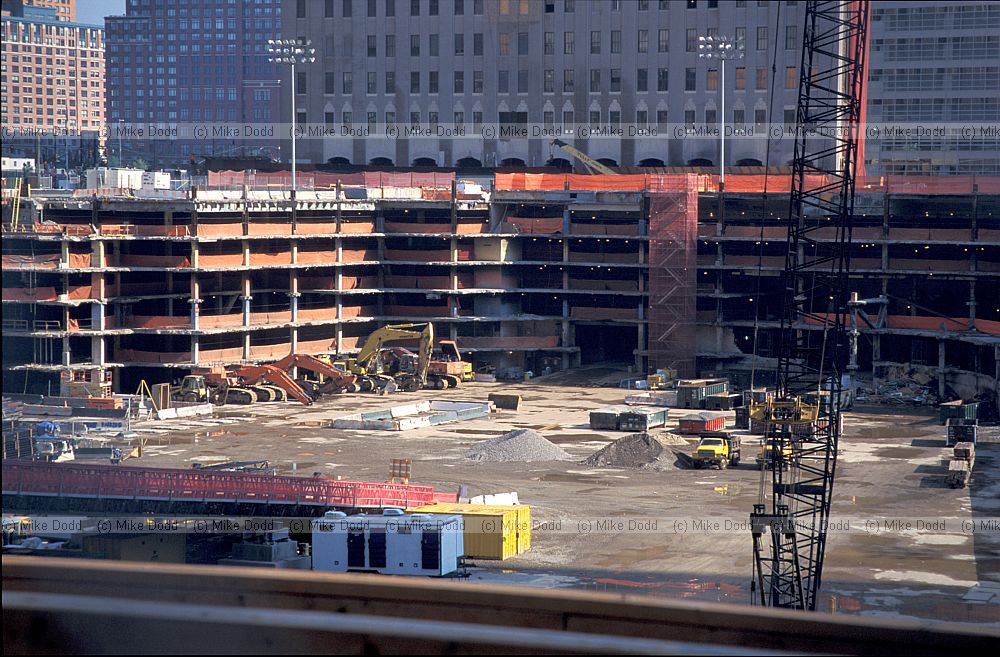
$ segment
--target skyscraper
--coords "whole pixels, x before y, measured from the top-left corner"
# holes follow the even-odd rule
[[[271,121],[277,120],[277,76],[273,65],[267,62],[266,41],[280,35],[281,0],[257,0],[242,2],[231,0],[182,0],[166,3],[149,0],[128,0],[125,17],[108,17],[108,97],[109,119],[112,129],[120,122],[134,125]],[[128,141],[123,158],[126,162],[139,156],[155,166],[186,165],[194,155],[235,154],[278,147],[276,143],[244,142],[237,139],[209,138],[200,140],[148,139]]]

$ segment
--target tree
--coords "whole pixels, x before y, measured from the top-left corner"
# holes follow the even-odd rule
[[[132,168],[139,169],[145,171],[149,169],[149,165],[143,158],[138,158],[132,162]]]

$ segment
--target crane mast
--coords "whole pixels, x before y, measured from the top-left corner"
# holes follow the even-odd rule
[[[769,496],[762,477],[761,493],[751,516],[754,555],[751,593],[754,604],[815,611],[822,573],[841,425],[842,375],[848,371],[849,340],[847,331],[849,254],[862,111],[869,1],[807,1],[798,99],[785,266],[783,273],[783,312],[780,333],[776,394],[756,410],[765,427],[766,440],[776,441]],[[816,403],[805,402],[811,393]]]

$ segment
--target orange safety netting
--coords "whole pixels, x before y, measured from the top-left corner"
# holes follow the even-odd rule
[[[165,329],[170,328],[191,328],[190,316],[137,316],[126,317],[125,328]]]
[[[200,330],[218,328],[234,327],[243,325],[243,316],[241,312],[235,314],[213,315],[199,315],[198,324]]]
[[[243,253],[233,254],[211,254],[201,253],[198,257],[198,261],[199,267],[231,267],[243,265]]]
[[[296,225],[295,230],[296,234],[302,235],[307,234],[337,234],[336,222],[305,222],[299,221]]]
[[[341,221],[341,234],[368,234],[374,232],[375,228],[375,223],[372,221]]]
[[[305,321],[314,320],[318,321],[331,320],[336,320],[336,307],[326,307],[324,308],[300,308],[298,311],[298,317],[299,321]]]
[[[207,223],[199,222],[196,232],[198,236],[205,237],[240,236],[244,233],[242,223]]]
[[[450,250],[414,250],[392,249],[385,249],[384,253],[387,260],[425,262],[446,262],[450,261]]]
[[[187,268],[191,266],[188,258],[184,256],[157,255],[120,254],[119,259],[119,264],[126,266],[151,267],[178,268]]]
[[[96,298],[92,296],[94,291],[93,286],[89,285],[83,285],[79,286],[69,286],[67,295],[70,300],[78,300]]]
[[[262,312],[250,312],[250,323],[253,325],[261,325],[278,324],[291,322],[291,310],[286,311]]]
[[[54,287],[44,287],[40,288],[2,288],[2,301],[23,301],[27,302],[48,301],[53,301],[57,299],[56,291]]]
[[[555,348],[559,346],[559,336],[519,336],[501,337],[460,337],[458,343],[459,349],[486,349],[490,348],[499,349],[523,349],[532,348],[536,349]]]
[[[563,217],[533,218],[511,216],[505,219],[506,222],[516,227],[520,233],[533,234],[551,234],[563,232]]]
[[[250,221],[248,228],[248,234],[256,236],[267,235],[292,235],[292,224],[283,222],[258,222]]]
[[[68,253],[68,266],[71,268],[87,268],[91,267],[91,255],[88,253]]]
[[[44,255],[15,255],[5,254],[0,257],[0,263],[5,268],[20,268],[24,267],[45,268],[58,268],[60,261],[60,257],[58,254]]]
[[[175,364],[192,362],[191,352],[158,352],[129,349],[125,349],[119,348],[114,351],[114,360],[118,362],[159,363],[168,363]]]
[[[229,363],[243,361],[243,347],[231,347],[233,348],[211,349],[213,350],[199,349],[198,364],[219,363]],[[190,353],[187,357],[190,358]]]
[[[637,319],[639,312],[637,308],[614,308],[592,307],[572,307],[570,310],[570,318],[595,319],[599,320],[608,319]]]
[[[927,316],[889,315],[886,319],[886,327],[892,329],[906,329],[932,331],[964,332],[971,331],[977,331],[984,334],[1000,336],[1000,321],[980,319],[931,317]],[[824,321],[831,322],[833,318],[833,314],[821,314],[820,317],[804,317],[804,323],[812,325],[821,325]],[[866,330],[866,325],[859,321],[859,327],[862,331]]]

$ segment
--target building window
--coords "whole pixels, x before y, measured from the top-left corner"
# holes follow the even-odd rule
[[[509,93],[509,71],[505,70],[499,70],[498,73],[498,93]]]
[[[439,0],[429,0],[429,15],[434,16],[439,15]]]
[[[663,53],[668,52],[669,44],[669,30],[665,29],[660,29],[658,32],[658,52]]]
[[[657,91],[662,92],[668,91],[668,69],[664,68],[659,68],[657,74]]]
[[[342,82],[342,93],[345,95],[351,95],[353,92],[353,72],[344,72]]]
[[[385,94],[395,94],[395,73],[391,71],[385,72]]]
[[[648,125],[648,112],[645,110],[636,110],[636,124],[639,126],[644,127]]]
[[[766,68],[757,68],[756,73],[756,90],[766,90],[768,85],[768,72]]]
[[[386,53],[386,57],[390,58],[394,58],[396,56],[395,43],[395,35],[386,35],[385,40],[386,47],[385,48]]]
[[[600,54],[601,46],[600,31],[591,31],[590,42],[590,54]]]
[[[297,0],[296,5],[296,18],[306,18],[306,0]]]
[[[601,118],[601,114],[599,110],[591,110],[589,113],[589,120],[591,125],[596,126],[600,125]]]
[[[368,35],[367,40],[367,57],[377,57],[377,39],[376,35]]]
[[[564,93],[570,93],[574,92],[575,88],[575,69],[564,69],[564,82],[563,87]]]
[[[371,111],[366,113],[367,122],[370,134],[374,134],[376,129],[377,119],[377,112]]]
[[[719,73],[718,69],[708,69],[707,73],[706,86],[707,91],[714,91],[718,90]]]
[[[745,67],[736,67],[735,74],[735,79],[734,88],[737,90],[744,90],[746,87],[746,71]]]
[[[483,80],[483,70],[478,70],[473,72],[473,94],[482,94],[484,85]]]
[[[788,25],[785,29],[785,50],[795,50],[798,48],[797,27],[796,25]]]
[[[648,92],[648,69],[638,69],[636,79],[636,92]]]
[[[410,111],[410,123],[411,127],[415,128],[419,128],[420,124],[420,111]]]
[[[473,0],[473,15],[482,15],[483,13],[484,0]]]
[[[509,33],[499,33],[499,53],[501,56],[505,55],[509,55]]]
[[[456,56],[464,56],[464,34],[454,34],[454,52]]]
[[[395,0],[385,0],[385,15],[388,17],[395,17]]]
[[[420,0],[411,0],[410,7],[411,16],[415,17],[420,15]]]
[[[386,125],[395,125],[396,121],[396,113],[393,111],[385,111],[385,121]]]
[[[328,18],[332,18],[334,15],[334,0],[325,0],[324,5],[324,17]]]
[[[755,109],[755,122],[758,126],[762,125],[766,123],[766,109]]]
[[[794,67],[786,67],[786,78],[785,89],[793,89],[797,87],[797,68],[793,66]]]
[[[465,0],[454,0],[454,15],[464,15]]]
[[[377,0],[367,0],[367,17],[377,17],[377,10],[376,8],[377,4]]]
[[[656,114],[656,118],[657,126],[662,129],[668,125],[669,119],[669,114],[667,110],[657,110]]]
[[[410,93],[420,93],[420,74],[417,70],[411,73],[410,88]]]
[[[543,51],[545,55],[554,55],[554,32],[545,32],[544,35],[544,51]]]
[[[335,124],[335,112],[324,112],[324,121],[327,126],[331,126]]]
[[[696,82],[697,78],[697,72],[695,68],[687,68],[685,71],[685,91],[697,91],[697,86]]]
[[[611,54],[621,54],[621,30],[611,30]]]
[[[439,34],[429,34],[429,56],[435,57],[439,55]]]
[[[529,54],[529,43],[528,36],[529,36],[527,32],[518,32],[518,56],[525,56]]]
[[[695,125],[696,119],[696,114],[695,110],[685,110],[684,115],[684,123],[689,129],[693,129]]]
[[[757,44],[756,49],[759,51],[767,50],[768,46],[768,26],[757,26]]]
[[[717,110],[713,109],[705,109],[705,125],[714,125],[718,123]]]
[[[335,72],[326,72],[324,78],[324,94],[336,94],[335,87],[336,87],[335,80]]]
[[[564,54],[570,55],[574,54],[575,48],[575,32],[564,32]]]
[[[573,126],[575,118],[572,110],[564,110],[562,114],[562,120],[563,126]]]
[[[427,74],[429,75],[428,82],[428,93],[433,94],[439,93],[439,71],[431,71]]]
[[[343,4],[342,11],[342,15],[344,18],[348,18],[352,17],[353,11],[353,0],[342,0]]]
[[[745,123],[745,109],[733,109],[733,122],[734,126],[743,126]]]
[[[353,112],[349,111],[344,111],[342,118],[342,125],[349,127],[353,125]]]
[[[518,69],[517,88],[517,92],[520,94],[524,94],[528,92],[528,69]]]
[[[543,74],[543,93],[554,93],[554,70],[546,69]]]
[[[644,53],[648,52],[648,30],[639,30],[638,33],[638,40],[637,38],[638,47],[637,49],[639,53]]]
[[[296,94],[306,94],[306,74],[300,71],[296,73]]]
[[[418,34],[410,35],[410,57],[420,57],[420,37]]]
[[[474,56],[483,56],[484,48],[484,38],[483,33],[474,33],[473,37],[474,45]]]
[[[791,126],[795,125],[796,121],[796,109],[783,109],[783,118],[785,126]]]
[[[695,52],[697,49],[697,28],[690,28],[686,30],[686,52]]]
[[[591,69],[590,74],[590,93],[596,93],[600,92],[601,80],[601,69]]]
[[[610,92],[621,92],[622,86],[621,69],[611,69],[610,76]]]
[[[454,94],[464,94],[464,71],[456,71],[454,74]]]
[[[373,95],[377,94],[377,72],[367,72],[366,94]]]
[[[573,13],[575,10],[575,0],[564,0],[564,13]]]

